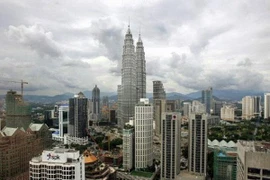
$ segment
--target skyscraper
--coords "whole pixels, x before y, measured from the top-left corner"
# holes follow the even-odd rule
[[[162,113],[166,112],[166,100],[164,99],[155,99],[153,103],[154,107],[154,112],[155,128],[155,133],[159,135],[161,135],[161,125]]]
[[[141,41],[141,36],[139,33],[139,37],[136,48],[136,77],[137,85],[136,83],[137,91],[137,102],[139,102],[140,98],[145,98],[146,96],[146,75],[145,58],[145,54],[142,39]]]
[[[180,172],[180,156],[181,152],[180,143],[180,126],[181,122],[180,121],[181,117],[180,113],[171,112],[167,112],[162,114],[162,123],[161,127],[162,131],[161,152],[161,180],[172,180],[176,178],[176,177]]]
[[[70,98],[69,101],[69,117],[68,134],[71,136],[80,138],[85,137],[87,136],[86,129],[88,126],[87,127],[88,115],[88,100],[81,91],[78,95],[75,95],[74,98]]]
[[[153,81],[153,100],[158,99],[166,99],[166,93],[164,89],[163,83],[160,81]]]
[[[270,93],[265,93],[264,96],[264,119],[266,119],[270,117]]]
[[[126,33],[124,42],[122,60],[122,69],[121,92],[120,97],[122,98],[120,99],[121,105],[120,115],[119,119],[120,125],[122,128],[127,121],[128,123],[129,117],[134,117],[134,109],[137,99],[137,91],[136,84],[137,86],[136,75],[136,63],[135,48],[133,42],[132,33],[131,35],[130,27],[128,27],[127,33]]]
[[[188,156],[189,154],[189,171],[194,174],[206,176],[207,158],[207,114],[199,114],[191,113],[190,115],[189,130],[189,151]]]
[[[206,110],[206,112],[210,114],[211,113],[211,109],[213,109],[212,106],[212,99],[213,101],[212,92],[212,87],[211,87],[207,89],[202,91],[202,103],[205,104]]]
[[[151,166],[153,162],[153,106],[150,105],[148,99],[141,99],[139,103],[135,106],[135,158],[135,169],[147,168],[147,166]]]
[[[129,125],[123,129],[123,167],[126,171],[130,171],[134,166],[134,127]]]
[[[93,109],[93,113],[98,119],[100,116],[100,90],[97,86],[96,84],[92,91],[92,95]]]
[[[11,90],[7,92],[6,97],[6,126],[9,127],[13,128],[22,127],[26,130],[29,126],[31,122],[31,110],[30,106],[26,103],[24,101],[22,95],[16,93],[16,91],[13,91]]]

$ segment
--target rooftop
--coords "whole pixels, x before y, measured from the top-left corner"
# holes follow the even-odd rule
[[[243,141],[239,140],[238,143],[242,145],[248,153],[249,152],[261,152],[270,153],[270,142],[256,141]]]

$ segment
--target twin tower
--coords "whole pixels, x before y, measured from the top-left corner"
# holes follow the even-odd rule
[[[130,27],[129,25],[127,32],[125,36],[123,50],[122,58],[121,81],[121,85],[118,85],[118,124],[120,127],[124,127],[125,123],[128,122],[130,117],[134,117],[135,105],[139,102],[140,98],[146,98],[146,76],[145,55],[143,43],[139,33],[138,43],[137,41],[136,52],[135,49],[134,43]]]

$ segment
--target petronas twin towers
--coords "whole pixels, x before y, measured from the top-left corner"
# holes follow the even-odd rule
[[[124,127],[125,123],[129,121],[129,118],[134,116],[135,105],[139,102],[140,98],[146,98],[146,75],[145,58],[145,54],[142,39],[139,33],[138,43],[137,41],[136,52],[133,39],[130,29],[129,25],[127,32],[125,36],[122,59],[122,67],[121,72],[122,78],[121,85],[118,85],[118,124],[120,127]]]

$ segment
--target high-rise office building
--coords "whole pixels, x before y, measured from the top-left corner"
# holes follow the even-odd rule
[[[95,114],[99,119],[100,115],[100,90],[97,86],[96,84],[92,91],[92,95],[93,109],[93,114]]]
[[[79,138],[86,137],[87,135],[86,131],[88,119],[88,100],[81,91],[78,95],[75,95],[74,98],[70,98],[69,101],[69,119],[68,132],[69,136],[71,136]]]
[[[180,153],[181,155],[180,138],[181,138],[180,133],[181,116],[180,113],[171,112],[167,112],[162,114],[162,123],[161,127],[162,131],[161,146],[161,180],[171,180],[176,179],[176,177],[180,172]]]
[[[123,127],[126,122],[128,122],[130,117],[134,117],[134,109],[137,99],[137,92],[136,83],[137,85],[136,76],[136,63],[135,48],[133,42],[132,33],[131,35],[130,27],[128,27],[127,33],[126,33],[124,42],[122,60],[122,75],[121,86],[120,90],[118,85],[118,92],[120,92],[120,96],[119,94],[117,95],[121,97],[120,101],[121,105],[120,115],[119,120],[120,118],[120,126]]]
[[[242,119],[244,119],[249,120],[258,116],[261,116],[261,98],[258,96],[246,96],[242,98]]]
[[[135,127],[135,169],[138,169],[147,168],[147,166],[151,166],[153,163],[153,106],[149,104],[149,99],[141,99],[139,103],[135,106],[135,123],[134,121]]]
[[[162,113],[166,112],[166,100],[164,99],[155,99],[153,103],[154,108],[154,112],[155,128],[155,133],[159,135],[161,135],[161,125]]]
[[[43,151],[41,156],[35,157],[28,163],[30,164],[29,175],[31,180],[49,179],[60,180],[69,180],[73,179],[80,180],[85,180],[85,164],[83,155],[80,155],[80,152],[75,150],[69,149],[56,148],[52,150],[45,150]]]
[[[123,167],[125,171],[129,171],[134,168],[134,154],[135,156],[134,147],[134,128],[135,127],[128,125],[124,127],[123,132]]]
[[[264,96],[264,119],[266,119],[270,117],[270,93],[265,93]]]
[[[212,109],[213,109],[212,104],[213,99],[212,95],[212,91],[213,91],[212,87],[211,87],[207,89],[202,91],[202,102],[205,106],[206,108],[206,112],[210,114]]]
[[[59,127],[59,136],[63,141],[64,136],[65,132],[66,134],[67,132],[69,121],[69,106],[67,105],[63,105],[59,107],[58,111]]]
[[[193,173],[194,174],[206,176],[207,158],[207,114],[199,114],[192,113],[190,114],[189,129],[189,154],[188,152],[189,160],[189,172]]]
[[[166,93],[164,89],[163,83],[160,81],[153,81],[153,100],[158,99],[166,99]]]
[[[9,127],[13,128],[22,127],[26,130],[29,126],[31,122],[31,109],[29,105],[25,102],[24,101],[22,95],[16,93],[16,91],[13,91],[11,90],[7,92],[6,97],[6,126]]]
[[[141,39],[141,35],[139,33],[139,37],[136,48],[136,79],[137,85],[136,83],[137,91],[137,102],[139,102],[140,98],[146,98],[146,72],[145,59],[145,55],[143,43]]]

